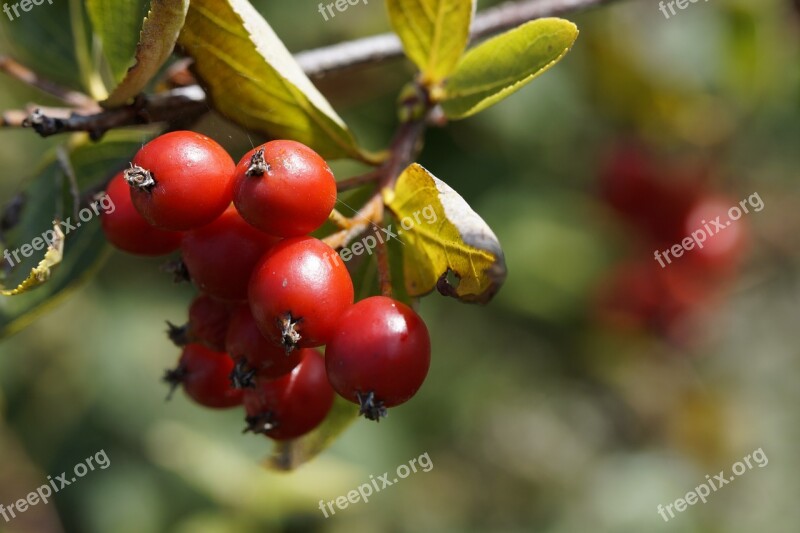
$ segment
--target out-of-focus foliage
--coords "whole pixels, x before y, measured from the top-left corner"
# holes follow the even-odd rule
[[[474,118],[431,133],[420,163],[453,186],[493,228],[505,250],[509,273],[505,287],[488,308],[464,306],[435,294],[422,301],[421,311],[432,333],[433,362],[421,394],[377,425],[359,419],[327,452],[289,476],[261,468],[268,447],[259,436],[242,435],[239,415],[198,409],[180,395],[168,404],[159,376],[178,356],[162,332],[165,320],[182,321],[191,296],[189,287],[170,285],[155,262],[115,254],[91,282],[30,328],[0,344],[0,503],[8,504],[103,448],[112,466],[94,472],[9,523],[0,522],[0,532],[160,532],[365,531],[533,531],[547,533],[673,531],[685,533],[792,532],[800,522],[797,439],[800,363],[795,334],[800,288],[797,208],[800,129],[799,18],[788,1],[720,0],[695,4],[666,20],[655,3],[627,1],[574,17],[582,33],[571,53],[549,75]],[[616,329],[596,315],[596,294],[613,268],[630,259],[653,260],[638,231],[617,216],[597,194],[600,165],[613,141],[635,138],[666,159],[708,165],[704,178],[675,174],[674,181],[697,179],[737,200],[758,191],[766,207],[741,219],[753,238],[744,264],[707,311],[683,317],[670,338],[646,327]],[[319,82],[351,128],[372,147],[383,144],[394,126],[394,98],[405,80],[403,62]],[[389,29],[382,4],[357,4],[325,22],[313,2],[253,2],[293,51]],[[63,69],[57,45],[28,43],[20,30],[59,25],[60,7],[44,4],[3,27],[4,52],[13,45],[64,82],[78,72],[75,61]],[[26,132],[2,131],[0,199],[8,201],[24,177],[31,177],[50,145]],[[759,447],[770,459],[665,524],[657,511]],[[317,507],[426,452],[434,465],[326,519]],[[236,154],[251,148],[246,135],[216,116],[201,124]],[[2,108],[19,107],[32,100],[53,103],[3,77]],[[355,172],[353,165],[336,164],[337,176]]]

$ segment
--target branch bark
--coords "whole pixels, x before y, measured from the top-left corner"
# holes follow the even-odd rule
[[[205,93],[198,85],[177,88],[140,99],[128,106],[87,114],[83,110],[97,103],[86,101],[87,95],[65,89],[38,77],[26,68],[7,58],[0,57],[0,69],[29,84],[70,104],[73,108],[49,110],[45,112],[10,110],[3,113],[0,122],[1,127],[32,127],[43,137],[68,132],[85,131],[97,139],[110,129],[133,125],[167,121],[200,115],[209,109]],[[403,57],[402,45],[395,34],[382,34],[298,53],[294,56],[307,75],[318,78],[332,73],[383,62]],[[619,0],[527,0],[520,2],[508,2],[478,13],[473,22],[470,40],[475,41],[506,30],[532,19],[557,15],[610,3]]]

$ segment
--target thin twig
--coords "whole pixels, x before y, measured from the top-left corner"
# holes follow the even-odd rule
[[[70,106],[79,108],[92,109],[99,109],[97,103],[89,96],[80,92],[69,89],[51,81],[41,77],[31,70],[8,56],[0,55],[0,71],[4,72],[14,78],[24,83],[58,99]]]
[[[89,115],[74,112],[79,109],[64,109],[52,115],[44,113],[38,128],[32,124],[41,135],[46,136],[64,132],[87,131],[96,137],[110,129],[138,124],[167,121],[184,116],[198,115],[210,109],[205,94],[198,85],[189,85],[158,94],[128,106]],[[295,57],[307,75],[318,77],[355,67],[379,63],[400,57],[404,54],[399,40],[395,34],[382,34],[298,53]],[[471,37],[475,40],[503,31],[531,19],[563,14],[573,11],[607,4],[619,0],[528,0],[521,2],[509,2],[483,11],[477,14],[473,22]],[[73,107],[84,108],[88,97],[79,93],[71,94],[55,89],[56,85],[34,76],[28,83],[61,98],[75,99]],[[13,110],[2,113],[1,127],[23,127],[29,124],[20,115],[20,111]]]

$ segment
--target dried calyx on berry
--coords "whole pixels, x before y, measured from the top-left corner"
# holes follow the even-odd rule
[[[360,392],[356,392],[357,399],[360,406],[359,411],[359,415],[363,415],[367,419],[379,422],[381,418],[384,418],[388,416],[388,412],[383,401],[376,400],[373,392],[369,392],[365,394]]]

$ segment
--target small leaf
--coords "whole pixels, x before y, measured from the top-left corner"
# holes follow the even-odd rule
[[[272,456],[268,459],[267,466],[277,470],[292,470],[311,460],[328,447],[351,423],[357,419],[359,410],[358,406],[336,395],[333,406],[326,419],[313,431],[299,438],[287,441],[278,442],[275,446]]]
[[[425,80],[435,83],[442,81],[454,70],[469,41],[469,32],[476,5],[476,0],[387,0],[387,6],[393,28],[400,38],[406,53],[421,71]]]
[[[247,0],[192,0],[179,43],[195,61],[194,68],[210,95],[216,110],[247,129],[265,134],[271,137],[293,139],[308,145],[327,158],[351,157],[369,161],[371,157],[359,150],[352,135],[342,120],[308,78],[270,26]]]
[[[404,275],[409,296],[416,297],[424,295],[436,288],[465,302],[486,303],[496,294],[506,277],[505,260],[499,241],[487,224],[481,219],[458,193],[418,164],[413,164],[402,173],[398,180],[394,191],[384,190],[384,200],[399,222],[400,227],[394,230],[404,244]],[[450,278],[457,277],[457,285]]]
[[[536,77],[551,67],[567,53],[578,36],[578,29],[573,23],[559,18],[545,18],[528,22],[512,30],[488,40],[469,51],[463,58],[445,85],[445,96],[442,106],[448,118],[455,119],[465,118],[485,109],[512,94]]]
[[[35,268],[32,269],[28,277],[24,280],[14,289],[0,289],[0,294],[4,296],[12,296],[21,294],[48,281],[52,274],[53,269],[60,264],[63,256],[64,242],[64,235],[59,225],[57,224],[53,226],[52,235],[52,242],[47,242],[47,250],[44,257]]]
[[[0,259],[0,280],[8,287],[23,287],[23,290],[9,290],[13,295],[0,297],[0,338],[21,330],[40,314],[57,303],[81,282],[89,279],[102,263],[108,249],[101,227],[98,213],[115,208],[102,199],[95,210],[84,206],[78,220],[67,218],[73,216],[73,199],[68,178],[53,154],[45,158],[39,171],[25,186],[25,192],[17,223],[2,235],[3,255]],[[84,192],[110,176],[115,169],[122,169],[142,143],[142,132],[110,132],[101,143],[89,143],[87,136],[73,136],[67,146],[70,163],[75,172],[77,184]],[[44,239],[44,235],[52,235],[55,218],[63,220],[64,241],[44,254],[43,261],[26,249],[27,258],[23,252],[23,246],[32,246],[37,238],[55,243],[56,239]]]
[[[151,7],[143,24],[136,49],[135,64],[129,69],[120,83],[103,103],[104,107],[111,107],[123,105],[142,91],[165,63],[172,53],[185,20],[189,6],[189,0],[152,0]],[[113,2],[114,7],[106,6],[104,12],[114,11],[119,0],[103,0],[107,2]],[[121,57],[116,57],[114,61],[119,61]]]
[[[121,81],[130,66],[135,53],[141,27],[141,22],[146,12],[147,0],[86,0],[85,4],[95,37],[99,42],[103,52],[103,56],[109,67],[115,83]]]

